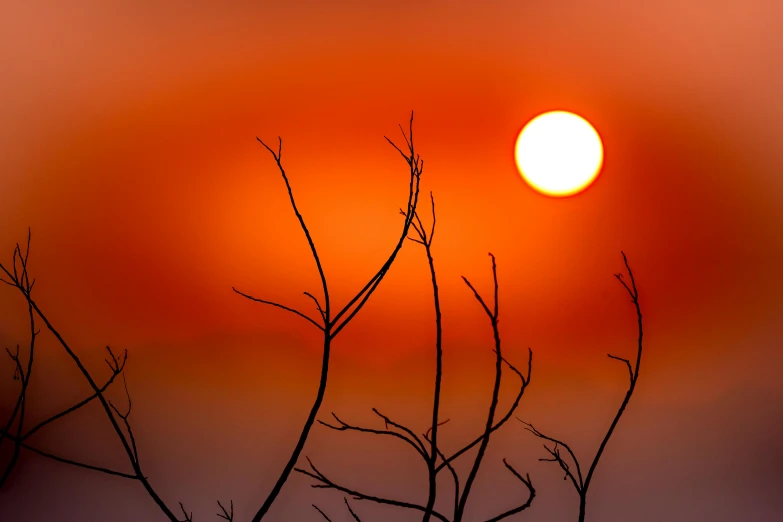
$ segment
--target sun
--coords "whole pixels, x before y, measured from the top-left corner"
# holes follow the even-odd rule
[[[601,138],[591,124],[578,115],[565,111],[552,111],[538,115],[527,123],[518,136],[515,147],[515,160],[520,173],[527,183],[537,191],[548,196],[559,197],[571,196],[584,190],[596,179],[602,167],[604,154]]]

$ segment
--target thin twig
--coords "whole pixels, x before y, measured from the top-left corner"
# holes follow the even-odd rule
[[[312,296],[323,317],[324,324],[322,330],[324,335],[321,370],[317,393],[296,445],[272,489],[252,519],[252,522],[260,522],[268,512],[290,474],[294,469],[322,404],[326,389],[331,350],[331,343],[334,339],[360,311],[380,284],[391,267],[404,243],[411,225],[410,217],[404,220],[400,237],[386,261],[354,297],[333,317],[326,277],[312,237],[296,204],[290,182],[281,161],[282,139],[278,138],[278,148],[277,152],[257,138],[259,142],[271,153],[284,180],[288,193],[291,205],[309,244],[322,284],[324,296],[324,306],[320,307],[320,302]],[[423,162],[415,152],[413,142],[413,112],[411,114],[409,135],[405,137],[410,156],[406,156],[391,140],[387,139],[404,157],[409,167],[409,189],[407,207],[409,214],[414,213],[417,206]],[[306,318],[313,324],[318,324],[300,312],[276,303],[266,302]]]
[[[257,302],[279,308],[299,316],[303,318],[315,326],[319,329],[323,331],[324,327],[320,325],[314,320],[305,314],[297,310],[281,304],[275,302],[257,298],[242,292],[233,287],[232,286],[232,290],[236,293],[252,301]]]
[[[630,286],[622,273],[614,274],[630,297],[636,313],[638,333],[637,340],[636,360],[634,366],[629,359],[611,354],[607,354],[610,359],[616,360],[625,364],[629,374],[629,386],[624,398],[615,415],[609,428],[605,434],[583,480],[579,462],[569,446],[561,441],[545,435],[528,423],[522,421],[527,427],[526,429],[539,438],[555,443],[553,449],[544,444],[545,450],[550,454],[551,458],[543,458],[538,460],[549,462],[556,462],[565,473],[564,479],[570,478],[580,498],[579,517],[579,522],[584,522],[586,510],[586,500],[589,486],[601,457],[632,396],[638,380],[643,348],[643,318],[639,300],[639,294],[634,275],[625,253],[621,252],[626,270],[630,279]],[[570,466],[562,456],[559,449],[560,445],[566,449],[576,468],[576,476],[571,470]]]
[[[226,520],[230,522],[233,522],[234,514],[233,500],[230,500],[230,514],[226,509],[218,499],[217,503],[223,513],[217,513],[217,516]]]
[[[317,512],[321,514],[321,515],[327,522],[331,522],[331,520],[316,504],[312,504],[312,506]]]
[[[318,422],[324,426],[337,431],[352,431],[380,435],[388,435],[402,440],[413,447],[419,455],[421,455],[426,461],[428,457],[426,453],[416,441],[396,431],[388,430],[379,430],[352,425],[345,422],[334,413],[331,414],[340,425],[335,425],[319,420]]]
[[[381,504],[391,505],[418,511],[425,511],[425,507],[420,505],[401,501],[374,496],[366,494],[338,485],[329,479],[314,466],[311,460],[307,458],[311,471],[300,468],[295,468],[295,471],[315,479],[318,483],[310,485],[312,488],[335,489],[353,497],[355,500],[366,500]],[[446,517],[437,512],[432,512],[433,516],[444,522],[450,522]]]

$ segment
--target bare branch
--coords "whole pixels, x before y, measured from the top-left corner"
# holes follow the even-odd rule
[[[443,460],[443,464],[440,466],[445,466],[449,471],[452,477],[454,484],[454,494],[453,507],[454,513],[457,513],[459,508],[460,492],[460,483],[458,475],[450,460],[446,458],[442,451],[435,445],[433,445],[436,452],[437,456]],[[440,468],[436,468],[434,472],[436,475]]]
[[[324,270],[314,242],[305,221],[296,204],[291,185],[281,162],[282,150],[282,138],[278,137],[279,146],[277,154],[261,140],[257,137],[257,141],[263,145],[273,156],[286,186],[292,208],[295,214],[308,243],[320,277],[324,294],[326,322],[329,322],[330,312],[330,302],[327,282]]]
[[[333,319],[334,330],[331,337],[336,336],[350,321],[358,312],[362,308],[390,268],[407,237],[418,202],[420,180],[423,169],[423,163],[415,153],[413,142],[413,111],[410,122],[409,135],[406,139],[410,155],[406,156],[387,136],[386,140],[403,156],[410,168],[409,191],[406,216],[400,237],[392,252],[385,263],[360,291],[351,299]]]
[[[134,474],[131,474],[120,472],[106,468],[95,466],[77,461],[60,457],[51,453],[41,450],[27,443],[21,441],[14,436],[9,434],[8,438],[15,441],[18,441],[20,446],[25,449],[42,456],[62,463],[71,465],[120,477],[135,480],[140,478]]]
[[[535,489],[528,473],[524,478],[508,463],[506,459],[503,459],[503,463],[510,472],[525,485],[528,491],[528,498],[526,502],[517,507],[507,511],[488,520],[485,522],[497,522],[505,518],[520,512],[526,509],[531,505],[536,493]]]
[[[326,321],[326,316],[324,311],[321,306],[321,305],[317,298],[310,293],[308,292],[304,292],[304,296],[305,295],[309,297],[313,300],[320,315],[322,319],[322,320]]]
[[[98,391],[78,403],[38,423],[38,424],[26,431],[22,439],[27,439],[40,429],[65,416],[85,406],[98,397]],[[114,367],[107,361],[112,371],[111,375],[104,385],[100,387],[99,392],[101,393],[105,392],[123,370],[127,360],[127,349],[124,353],[121,363],[112,355]],[[107,348],[111,354],[109,347]]]
[[[226,520],[229,522],[233,522],[234,517],[234,513],[233,500],[230,500],[230,514],[218,499],[217,503],[223,513],[217,513],[217,516]]]
[[[431,426],[425,431],[424,436],[425,440],[430,440],[430,435],[434,428]],[[443,421],[435,424],[435,427],[439,427],[444,425],[448,423],[451,419],[447,419]]]
[[[505,357],[502,357],[503,362],[507,364],[512,371],[520,378],[521,384],[515,399],[504,416],[493,425],[490,433],[494,433],[507,422],[516,410],[529,384],[532,373],[532,350],[528,348],[529,357],[528,358],[528,375],[526,379],[518,369],[505,359]],[[447,458],[440,464],[436,468],[436,473],[441,471],[445,467],[468,451],[469,451],[484,439],[484,434],[477,437]]]
[[[123,373],[123,379],[128,405],[127,412],[123,414],[115,407],[111,401],[109,401],[109,405],[113,410],[122,420],[130,437],[133,457],[134,462],[138,465],[138,453],[132,429],[128,419],[132,408],[132,402],[128,390],[125,375]]]
[[[391,267],[406,239],[411,223],[409,218],[405,218],[399,239],[386,261],[376,273],[354,297],[332,318],[331,311],[331,304],[324,272],[313,241],[295,202],[289,181],[280,161],[282,146],[280,138],[277,154],[259,139],[261,143],[274,157],[287,188],[292,207],[306,236],[321,279],[324,295],[323,315],[324,319],[324,339],[320,379],[317,393],[296,445],[272,489],[250,522],[259,522],[264,517],[279,494],[286,480],[295,467],[322,404],[326,389],[332,341],[363,307],[374,292]],[[407,205],[408,213],[413,214],[417,206],[421,173],[423,169],[423,163],[413,150],[412,126],[413,116],[411,116],[411,132],[406,141],[410,146],[410,160],[405,159],[410,171],[409,190]]]
[[[186,511],[182,503],[183,502],[179,502],[179,505],[182,512],[184,516],[185,517],[183,521],[178,521],[181,522],[192,522],[192,511],[189,515]]]
[[[498,286],[496,262],[494,255],[491,253],[488,254],[492,261],[492,267],[494,287],[494,310],[491,311],[481,296],[466,277],[462,276],[463,280],[472,291],[475,297],[492,321],[497,321],[498,313]]]
[[[365,494],[336,484],[320,472],[313,464],[309,458],[306,458],[312,471],[310,471],[300,468],[295,468],[295,471],[315,479],[319,483],[310,486],[314,488],[334,489],[351,496],[357,500],[366,500],[381,504],[390,505],[424,512],[426,507],[419,505]],[[451,522],[441,514],[434,511],[431,514],[443,522]]]
[[[496,354],[495,377],[485,430],[475,459],[465,483],[455,518],[461,520],[463,516],[472,485],[476,477],[492,434],[495,414],[497,408],[502,378],[502,371],[503,359],[501,349],[501,340],[498,325],[498,315],[499,311],[497,270],[495,256],[489,253],[492,263],[492,269],[494,285],[494,308],[491,312],[480,295],[464,276],[463,279],[472,291],[474,295],[489,317],[494,337],[494,349]]]
[[[349,512],[352,516],[355,521],[356,522],[362,522],[358,515],[354,512],[347,498],[348,497],[344,497],[344,501]]]
[[[177,517],[162,500],[143,474],[138,462],[138,458],[135,447],[135,441],[131,432],[129,430],[130,442],[125,436],[112,411],[114,408],[104,396],[100,388],[75,352],[71,348],[31,297],[27,294],[28,303],[45,324],[48,330],[52,333],[68,355],[74,362],[97,396],[105,413],[126,453],[128,459],[134,470],[136,477],[159,508],[171,522],[180,522]],[[125,427],[130,428],[127,422]]]
[[[550,450],[544,443],[544,448],[554,457],[551,459],[538,459],[544,461],[558,462],[561,467],[571,479],[577,491],[581,493],[584,487],[580,465],[578,460],[568,444],[544,434],[537,429],[530,423],[526,422],[521,419],[517,419],[526,426],[526,430],[532,433],[539,438],[555,443],[555,450]],[[561,457],[557,446],[561,446],[566,449],[576,467],[576,476],[571,472],[569,466]]]
[[[232,290],[236,293],[250,300],[282,309],[297,315],[305,319],[311,323],[319,329],[323,331],[325,329],[314,320],[305,314],[297,310],[278,303],[253,297],[240,291],[233,287],[232,286]]]
[[[586,476],[584,485],[585,495],[601,456],[626,408],[635,389],[638,378],[643,349],[643,318],[641,308],[639,302],[639,295],[634,276],[626,256],[624,252],[621,252],[625,266],[631,280],[630,288],[621,274],[615,274],[617,278],[628,292],[631,297],[636,313],[638,334],[637,339],[637,355],[633,372],[631,371],[629,387],[623,400],[605,436],[600,445]],[[630,362],[626,361],[630,373],[631,369]]]
[[[312,507],[321,514],[324,519],[328,522],[331,522],[331,520],[317,505],[313,504],[312,503]]]
[[[21,385],[15,406],[2,433],[0,433],[0,445],[2,443],[14,422],[16,421],[16,435],[13,446],[12,455],[0,477],[0,488],[4,485],[18,462],[21,450],[22,434],[27,408],[27,393],[34,366],[36,338],[39,333],[36,328],[34,311],[29,302],[29,297],[32,290],[32,285],[27,274],[27,260],[29,255],[30,241],[30,234],[28,228],[28,244],[25,256],[21,258],[21,250],[17,244],[17,249],[20,253],[20,257],[23,268],[22,282],[17,280],[17,287],[28,300],[28,311],[30,335],[28,352],[27,371],[22,365],[19,355],[20,348],[18,343],[14,355],[6,348],[7,353],[15,364],[14,380],[21,380]]]
[[[410,429],[400,424],[393,421],[388,417],[381,413],[375,408],[371,409],[377,415],[383,419],[386,424],[386,426],[391,425],[405,432],[411,436],[415,440],[422,452],[426,455],[426,447],[418,436]]]
[[[630,361],[627,359],[612,355],[613,354],[606,354],[609,358],[623,362],[626,364],[629,374],[629,381],[633,381],[634,377],[633,372]]]
[[[365,428],[348,424],[341,419],[334,413],[331,414],[339,424],[339,426],[333,425],[321,420],[318,421],[321,425],[337,431],[355,431],[365,433],[380,435],[386,435],[394,437],[404,441],[413,447],[416,452],[426,460],[428,459],[426,452],[421,447],[417,442],[406,436],[398,432],[389,430],[378,430],[369,428]]]
[[[624,252],[621,252],[625,266],[631,282],[630,286],[622,273],[613,274],[630,296],[636,312],[638,333],[637,340],[637,351],[635,365],[632,365],[630,360],[616,355],[608,354],[608,358],[625,363],[629,373],[629,387],[618,410],[597,451],[583,480],[578,461],[569,447],[563,442],[544,435],[530,424],[522,422],[528,426],[528,430],[538,437],[555,443],[554,449],[544,445],[545,449],[553,457],[538,460],[558,463],[565,472],[565,478],[571,478],[580,498],[579,522],[584,522],[585,518],[586,500],[588,489],[600,459],[613,433],[629,402],[635,388],[638,379],[643,347],[643,318],[639,301],[639,294],[634,275]],[[571,472],[568,465],[562,457],[558,446],[565,447],[576,466],[578,480]]]

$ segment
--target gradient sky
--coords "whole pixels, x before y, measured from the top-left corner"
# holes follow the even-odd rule
[[[465,274],[487,295],[492,281],[487,251],[498,256],[502,333],[509,358],[522,362],[527,345],[535,350],[534,379],[518,415],[569,441],[588,462],[624,393],[625,372],[604,355],[634,353],[634,311],[612,274],[621,270],[624,249],[638,278],[648,337],[639,388],[595,475],[589,521],[772,521],[783,514],[783,356],[783,147],[783,5],[771,0],[576,1],[408,1],[164,2],[140,1],[4,2],[0,30],[0,246],[4,263],[31,226],[37,301],[99,373],[102,346],[130,350],[128,377],[141,452],[151,479],[171,505],[181,500],[201,518],[212,516],[215,500],[233,498],[241,521],[258,508],[284,463],[314,397],[319,362],[318,334],[299,319],[239,298],[230,287],[309,310],[303,291],[318,291],[318,277],[273,160],[256,141],[283,138],[283,161],[325,265],[337,303],[344,303],[382,263],[395,241],[407,189],[407,167],[382,136],[397,139],[413,108],[416,146],[425,161],[423,189],[435,193],[439,220],[434,249],[442,288],[446,359],[446,442],[455,446],[478,431],[491,391],[491,329],[459,277]],[[323,411],[370,424],[373,405],[424,429],[431,400],[434,326],[426,261],[422,248],[409,242],[371,302],[336,341],[333,371]],[[157,521],[155,507],[139,486],[29,457],[0,499],[0,519],[26,522],[73,514],[73,520]],[[569,109],[591,120],[605,142],[605,167],[594,185],[577,197],[558,200],[539,195],[523,184],[513,164],[513,143],[524,122],[543,111]],[[495,437],[470,510],[479,519],[516,503],[520,490],[499,462],[504,456],[533,478],[540,495],[519,520],[556,522],[575,519],[578,497],[553,466],[537,462],[544,450],[516,421]],[[413,500],[424,498],[426,475],[404,447],[315,428],[304,452],[344,482]],[[82,412],[39,439],[43,446],[94,461],[121,463],[119,449],[98,409]],[[51,339],[44,338],[31,415],[41,416],[85,394],[86,386]],[[269,521],[316,520],[313,502],[340,513],[340,494],[309,489],[309,479],[293,476],[270,514]],[[0,293],[0,342],[10,346],[25,340],[25,304],[8,288]],[[407,513],[357,504],[370,520],[408,520]],[[0,390],[11,390],[11,365],[5,360]]]

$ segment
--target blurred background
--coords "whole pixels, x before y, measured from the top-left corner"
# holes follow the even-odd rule
[[[288,457],[315,396],[320,360],[319,332],[297,317],[240,298],[230,287],[316,313],[302,291],[318,294],[319,279],[273,159],[255,140],[283,141],[283,163],[323,260],[335,305],[345,304],[385,260],[397,238],[407,191],[407,165],[382,137],[401,142],[412,109],[415,147],[425,161],[422,190],[435,193],[438,224],[434,247],[444,313],[444,446],[454,450],[481,432],[492,390],[491,326],[459,276],[466,275],[486,297],[491,295],[490,250],[498,259],[501,329],[506,357],[523,367],[528,345],[534,351],[533,380],[516,415],[570,443],[587,468],[628,386],[625,368],[605,355],[634,356],[636,330],[633,307],[615,278],[625,250],[638,281],[647,340],[638,388],[602,459],[588,497],[588,521],[774,521],[783,514],[783,397],[781,343],[783,336],[783,151],[778,142],[783,130],[783,6],[770,0],[665,0],[645,5],[617,0],[325,2],[77,1],[4,2],[0,33],[0,250],[5,265],[31,226],[36,301],[101,381],[105,345],[130,351],[127,373],[136,436],[145,473],[170,506],[180,501],[201,521],[218,510],[215,501],[233,499],[238,520],[247,520],[262,504]],[[348,421],[379,427],[372,406],[421,432],[428,426],[434,375],[434,313],[424,250],[409,242],[372,300],[335,342],[332,370],[321,420],[333,411]],[[163,519],[140,485],[25,454],[0,496],[0,519],[17,522],[45,520],[130,521]],[[590,189],[573,198],[551,199],[524,185],[513,163],[513,141],[529,118],[555,108],[573,111],[590,120],[605,141],[605,168]],[[525,491],[500,463],[503,457],[532,478],[539,496],[518,519],[554,522],[576,519],[579,498],[533,437],[515,419],[494,436],[468,508],[470,520],[484,520],[525,500]],[[418,502],[426,498],[426,471],[408,446],[360,434],[335,433],[316,425],[304,451],[330,478],[375,494]],[[36,445],[71,458],[128,469],[101,409],[91,406],[37,434]],[[29,395],[28,422],[35,422],[89,395],[89,387],[49,333],[42,333]],[[267,517],[270,522],[319,519],[314,502],[337,520],[349,520],[338,492],[311,489],[309,478],[293,475]],[[11,287],[0,288],[0,341],[8,348],[29,342],[25,302]],[[17,395],[11,360],[0,361],[0,411],[5,419]],[[416,520],[412,513],[355,501],[356,512],[369,521]],[[500,407],[510,404],[517,383],[508,374]],[[121,385],[111,397],[122,404]]]

